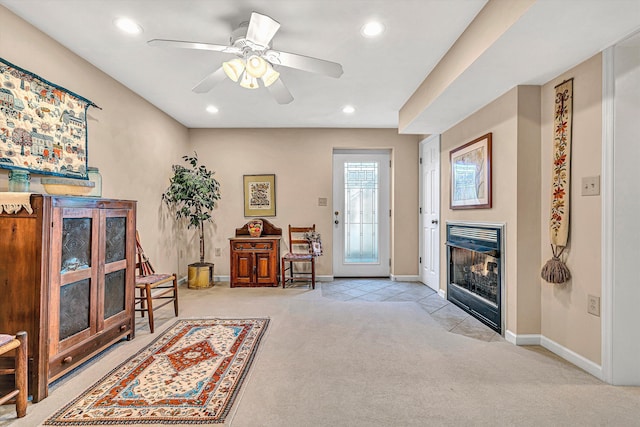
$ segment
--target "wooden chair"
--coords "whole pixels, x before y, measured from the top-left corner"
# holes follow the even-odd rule
[[[281,270],[282,286],[284,289],[287,282],[292,284],[299,281],[310,281],[311,288],[315,290],[315,258],[311,251],[310,242],[304,238],[304,233],[315,231],[315,224],[310,227],[293,227],[289,224],[289,252],[282,257],[281,262]],[[310,264],[310,272],[298,272],[294,271],[294,263],[306,263]],[[301,247],[303,251],[295,251],[295,247]],[[289,278],[285,277],[287,269],[289,272]]]
[[[14,336],[10,335],[0,334],[0,355],[16,349],[15,363],[15,367],[11,369],[0,369],[0,375],[6,375],[13,374],[15,377],[15,389],[4,396],[0,397],[0,405],[5,403],[15,398],[17,417],[20,418],[25,416],[27,411],[28,379],[27,355],[28,351],[27,332],[21,331]]]
[[[135,296],[136,311],[140,311],[143,318],[147,312],[149,320],[150,332],[154,334],[154,310],[158,309],[172,302],[173,302],[175,315],[178,316],[178,295],[177,274],[156,273],[141,246],[138,232],[136,230],[136,254],[137,258],[136,267],[136,275],[135,284],[139,294]],[[166,300],[163,302],[154,306],[154,300]]]

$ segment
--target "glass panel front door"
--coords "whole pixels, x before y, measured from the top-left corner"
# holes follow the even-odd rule
[[[345,162],[344,167],[345,220],[344,233],[344,263],[379,263],[378,240],[378,179],[378,162]]]
[[[333,276],[338,277],[388,277],[390,272],[389,246],[390,220],[389,209],[390,179],[390,153],[386,150],[360,150],[354,151],[334,150],[334,159],[333,211],[334,215],[333,246]]]

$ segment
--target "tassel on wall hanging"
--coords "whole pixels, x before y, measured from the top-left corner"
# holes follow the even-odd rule
[[[570,173],[570,159],[572,132],[573,79],[568,79],[555,87],[554,139],[553,150],[552,181],[551,210],[549,227],[552,252],[553,256],[542,268],[541,277],[549,283],[561,284],[567,282],[571,277],[571,273],[561,257],[568,243],[569,231]]]

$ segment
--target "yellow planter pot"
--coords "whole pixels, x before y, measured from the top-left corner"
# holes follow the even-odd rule
[[[214,286],[214,263],[195,263],[188,266],[188,288],[193,289],[199,289],[208,288]]]

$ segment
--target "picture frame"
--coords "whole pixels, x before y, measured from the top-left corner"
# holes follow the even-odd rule
[[[488,133],[450,151],[450,165],[451,169],[450,188],[450,209],[486,209],[492,207],[492,172],[491,168],[492,152],[492,133]]]
[[[244,207],[244,217],[271,217],[276,216],[275,174],[264,174],[260,175],[243,175]]]

